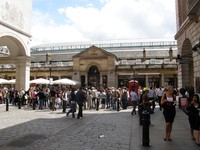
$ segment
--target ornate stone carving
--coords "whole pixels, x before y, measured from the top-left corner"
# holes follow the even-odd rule
[[[22,11],[17,8],[14,4],[10,4],[7,2],[6,2],[0,7],[1,9],[1,16],[0,16],[2,20],[9,24],[13,25],[20,28],[21,29],[25,28],[24,27],[24,17]]]

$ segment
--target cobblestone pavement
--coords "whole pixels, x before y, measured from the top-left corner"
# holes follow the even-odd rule
[[[27,108],[23,108],[20,110],[13,106],[10,106],[8,112],[5,111],[5,105],[0,105],[0,150],[73,150],[143,150],[150,149],[155,150],[176,149],[181,148],[181,150],[191,149],[194,150],[199,149],[190,138],[188,119],[178,108],[172,133],[173,142],[166,142],[162,140],[164,129],[164,119],[161,111],[156,108],[155,114],[151,115],[151,120],[152,124],[150,127],[150,146],[146,147],[142,146],[142,126],[139,125],[139,120],[138,115],[131,116],[131,109],[117,111],[107,110],[101,110],[97,111],[93,110],[83,110],[84,117],[80,119],[72,118],[71,116],[67,117],[60,108],[56,111],[51,111],[47,109],[41,110],[32,110]]]
[[[117,149],[129,149],[130,142],[131,126],[131,121],[130,110],[120,111],[121,112],[105,110],[107,111],[100,110],[98,112],[94,110],[88,111],[84,111],[84,117],[81,119],[72,118],[71,116],[67,117],[66,118],[66,114],[63,114],[61,109],[56,111],[51,111],[47,109],[43,110],[33,110],[25,108],[18,110],[15,106],[10,106],[8,112],[4,111],[5,106],[1,105],[0,108],[1,112],[0,113],[1,124],[0,131],[0,141],[1,149],[17,149],[21,150],[25,149],[50,150],[61,150],[65,149],[78,150],[91,150],[110,149],[108,150]]]

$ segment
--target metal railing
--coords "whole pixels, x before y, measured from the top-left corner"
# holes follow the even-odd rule
[[[140,42],[133,42],[129,41],[131,42],[109,42],[111,43],[105,42],[106,43],[101,42],[97,42],[85,43],[86,44],[80,43],[65,43],[58,45],[60,44],[52,45],[48,45],[32,47],[31,50],[32,52],[41,51],[47,51],[68,50],[82,50],[90,47],[93,45],[100,48],[112,49],[116,48],[117,49],[130,48],[128,49],[135,48],[139,48],[137,47],[143,48],[150,47],[148,48],[159,47],[159,48],[166,47],[175,47],[177,46],[177,42],[175,41],[158,41]]]

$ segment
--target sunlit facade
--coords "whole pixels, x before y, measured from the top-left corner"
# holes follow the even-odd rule
[[[138,80],[141,86],[151,86],[156,87],[170,85],[177,86],[177,64],[176,60],[177,52],[177,45],[176,41],[162,41],[149,40],[145,41],[112,41],[82,42],[47,44],[31,47],[31,55],[33,58],[31,65],[31,79],[40,78],[40,77],[48,79],[51,78],[54,80],[64,78],[66,77],[81,82],[81,86],[88,87],[94,86],[97,87],[103,86],[104,87],[114,87],[127,86],[128,81],[132,79]]]

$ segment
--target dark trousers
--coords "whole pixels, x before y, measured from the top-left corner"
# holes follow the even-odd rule
[[[63,107],[62,105],[63,109],[63,113],[67,112],[66,111],[66,106],[67,102],[63,100]]]
[[[35,98],[33,98],[32,101],[33,110],[35,110],[37,106],[37,99]]]
[[[83,108],[83,103],[79,102],[78,105],[79,106],[77,118],[78,119],[81,117],[83,117],[83,111],[82,106]]]
[[[99,99],[96,99],[96,109],[98,112],[99,108]]]
[[[132,113],[131,113],[133,116],[134,112],[136,114],[137,101],[132,101],[133,109],[132,108]]]
[[[161,102],[161,100],[162,96],[158,96],[158,99],[160,110],[162,109]]]
[[[94,96],[92,99],[92,108],[94,109],[96,106],[95,102],[96,98]]]
[[[127,109],[127,99],[122,99],[122,105],[123,109]]]

